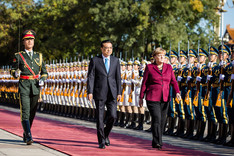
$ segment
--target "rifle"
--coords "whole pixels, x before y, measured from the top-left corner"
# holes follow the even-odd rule
[[[191,91],[191,80],[189,81],[187,81],[188,87],[187,88],[187,92],[185,96],[185,102],[188,106],[190,102],[189,103],[190,99],[190,96],[189,95]],[[189,50],[190,52],[189,47],[189,39],[188,42],[188,52],[187,56],[189,68],[188,69],[188,75],[186,75],[191,77],[191,72],[190,61]]]
[[[231,86],[231,90],[228,97],[227,104],[228,107],[232,108],[233,101],[232,103],[233,98],[234,86],[234,81],[232,78],[232,80],[231,84],[232,82]],[[234,66],[232,66],[232,74],[234,74]],[[234,53],[234,51],[231,52]]]
[[[169,56],[169,61],[171,65],[171,43],[170,41],[170,45]]]
[[[207,92],[206,92],[204,100],[203,105],[208,107],[209,105],[209,100],[211,88],[211,84],[210,80],[207,80]],[[210,64],[208,71],[208,75],[212,75],[212,67]],[[209,63],[210,61],[210,39],[209,42],[209,50],[208,48],[209,52]]]
[[[221,107],[222,97],[224,82],[224,80],[220,80],[220,92],[219,92],[215,106],[220,107]],[[224,57],[223,46],[223,37],[222,40],[222,45],[221,46],[223,47],[221,47],[223,59],[222,61],[224,61]],[[219,74],[224,74],[224,65],[222,65],[221,68],[221,73]]]
[[[180,40],[178,43],[178,57],[179,55],[178,60],[179,62],[178,66],[180,66],[179,70],[178,71],[178,76],[182,76],[182,68],[181,70],[182,66],[181,68],[180,55]],[[177,99],[177,98],[176,96],[175,101],[178,105],[180,102],[181,101]],[[179,90],[181,90],[181,82],[180,81],[178,82]]]
[[[196,81],[196,92],[194,98],[193,105],[197,107],[198,105],[198,97],[200,90],[200,81]],[[200,77],[201,75],[201,67],[199,66],[197,69],[197,76]],[[200,41],[198,41],[198,63],[200,64],[200,59],[199,52],[200,48],[199,50]]]
[[[126,83],[123,83],[123,87],[122,94],[120,101],[121,102],[123,102],[124,98],[124,94],[126,87]],[[127,73],[125,73],[124,80],[128,79],[127,78]]]
[[[131,91],[129,95],[129,99],[128,102],[132,103],[132,93],[134,90],[134,83],[132,81],[131,86]],[[134,77],[134,72],[132,70],[132,79],[134,79],[135,75]]]

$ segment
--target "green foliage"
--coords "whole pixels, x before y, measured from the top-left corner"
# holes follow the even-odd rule
[[[119,56],[121,52],[123,58],[132,56],[137,57],[148,57],[154,48],[161,45],[167,50],[169,50],[170,41],[172,45],[172,49],[177,50],[178,41],[182,41],[181,45],[181,49],[187,49],[187,40],[190,40],[191,48],[196,49],[198,40],[200,40],[201,46],[206,50],[210,38],[213,44],[217,43],[217,36],[213,30],[214,25],[218,25],[218,18],[215,12],[214,8],[218,5],[218,1],[214,0],[191,0],[187,1],[183,0],[98,0],[11,0],[5,0],[0,2],[0,46],[1,64],[5,64],[10,63],[14,53],[23,49],[21,37],[23,30],[28,29],[34,29],[37,33],[35,44],[35,50],[42,52],[46,60],[63,59],[71,57],[80,57],[86,58],[100,53],[100,41],[106,39],[111,39],[113,43],[115,55]]]

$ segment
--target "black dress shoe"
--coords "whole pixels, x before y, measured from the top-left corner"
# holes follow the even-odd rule
[[[105,145],[103,144],[99,144],[99,148],[101,149],[105,149]]]
[[[108,137],[106,137],[105,140],[105,144],[106,146],[110,146],[110,142]]]
[[[157,148],[159,150],[163,149],[161,148],[163,147],[159,144],[155,144],[157,145],[152,145],[152,148]]]

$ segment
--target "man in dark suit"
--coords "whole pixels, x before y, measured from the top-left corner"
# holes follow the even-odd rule
[[[111,56],[113,48],[110,40],[106,40],[101,42],[101,47],[102,55],[92,58],[90,62],[88,73],[87,88],[88,94],[88,98],[91,102],[93,98],[96,104],[97,124],[97,135],[98,139],[99,147],[103,149],[111,144],[108,137],[117,116],[116,111],[117,113],[117,100],[121,99],[121,81],[120,66],[119,59],[115,57]],[[103,118],[104,117],[105,105],[107,109],[107,120],[106,127],[104,128]]]

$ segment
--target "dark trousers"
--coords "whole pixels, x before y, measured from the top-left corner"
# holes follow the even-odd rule
[[[168,102],[163,102],[147,101],[147,106],[151,115],[152,119],[151,125],[152,131],[153,140],[152,141],[152,146],[155,146],[157,144],[162,145],[162,135],[163,133],[166,120],[166,117],[168,109]]]
[[[37,108],[38,101],[39,95],[31,95],[33,94],[27,95],[23,94],[19,94],[20,105],[21,115],[21,121],[25,120],[29,120],[30,124],[30,126],[32,126],[33,120],[35,116]]]
[[[103,100],[95,100],[96,110],[97,121],[96,125],[97,127],[97,131],[98,143],[101,144],[105,144],[105,138],[109,136],[111,130],[117,117],[117,103],[116,99],[113,98],[110,91],[107,94],[107,99]],[[104,117],[105,105],[107,109],[106,115],[107,115],[106,127],[104,129]]]

